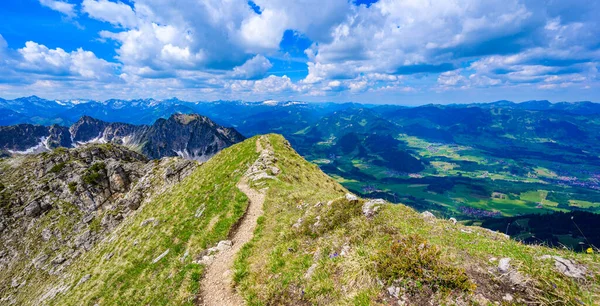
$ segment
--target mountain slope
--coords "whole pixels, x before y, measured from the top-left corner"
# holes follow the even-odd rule
[[[203,267],[193,263],[201,252],[221,240],[226,239],[232,227],[243,214],[247,205],[247,199],[244,194],[237,190],[236,185],[242,175],[258,156],[255,149],[255,138],[242,143],[226,149],[200,167],[180,184],[140,208],[136,214],[124,222],[112,239],[103,242],[83,259],[77,262],[68,270],[66,279],[51,278],[38,293],[38,297],[50,292],[57,292],[56,288],[70,288],[53,299],[46,299],[47,303],[58,305],[73,305],[81,302],[104,305],[127,304],[194,304]],[[82,278],[87,280],[76,287]],[[114,254],[108,260],[107,254]],[[143,223],[153,218],[153,222]]]
[[[462,302],[486,305],[486,301],[505,303],[510,299],[516,304],[535,303],[593,304],[598,300],[600,292],[598,271],[600,260],[597,255],[576,254],[537,246],[525,246],[507,239],[504,235],[476,227],[467,227],[447,221],[424,216],[403,205],[392,205],[343,197],[344,190],[312,165],[306,162],[273,135],[271,139],[281,171],[277,181],[270,181],[264,206],[265,212],[252,243],[246,246],[238,258],[235,278],[243,295],[251,305],[270,304],[392,304],[399,300],[409,304],[452,304]],[[554,261],[539,259],[546,254],[561,256],[585,263],[591,276],[583,280],[577,280],[563,275],[554,269]],[[499,273],[499,260],[503,258],[511,258],[510,268]]]
[[[368,305],[373,304],[462,304],[485,305],[496,302],[508,304],[594,304],[600,296],[599,258],[597,254],[576,254],[568,251],[522,245],[499,234],[476,227],[468,227],[415,211],[403,205],[393,205],[380,201],[367,201],[354,197],[317,167],[301,158],[281,135],[270,135],[252,138],[221,151],[178,184],[142,206],[124,220],[109,236],[67,268],[61,276],[47,274],[45,279],[26,283],[21,289],[9,288],[2,291],[2,296],[19,304],[90,305],[149,305],[197,304],[202,293],[201,280],[211,254],[227,247],[223,241],[236,231],[239,220],[244,218],[249,199],[236,186],[244,176],[255,173],[248,181],[249,188],[265,192],[264,213],[258,220],[253,240],[236,255],[234,278],[237,293],[251,305],[292,304]],[[253,169],[260,157],[257,151],[257,139],[262,147],[273,147],[272,166]],[[587,270],[579,278],[563,275],[555,266],[556,260]],[[543,255],[560,256],[544,259]]]
[[[198,166],[197,162],[168,158],[149,162],[144,156],[122,147],[110,144],[86,146],[69,150],[62,148],[43,154],[21,156],[0,160],[0,272],[0,304],[24,304],[23,295],[39,289],[40,284],[46,284],[49,276],[60,277],[65,270],[109,235],[141,205],[180,180]],[[11,297],[17,291],[17,297]],[[28,303],[37,303],[32,300]]]

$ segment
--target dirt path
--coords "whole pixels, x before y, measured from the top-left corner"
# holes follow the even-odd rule
[[[213,262],[207,267],[205,275],[201,282],[201,298],[200,305],[213,306],[244,305],[244,301],[235,291],[232,286],[233,264],[237,253],[241,247],[252,239],[254,230],[256,227],[258,217],[263,214],[263,206],[265,194],[249,187],[247,176],[244,176],[237,185],[238,189],[244,193],[249,199],[249,203],[247,210],[236,231],[231,238],[232,243],[232,247],[227,250],[217,253]],[[257,152],[264,152],[260,142],[262,137],[256,140]]]

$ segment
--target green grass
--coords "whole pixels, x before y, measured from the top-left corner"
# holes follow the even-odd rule
[[[62,162],[60,163],[58,163],[51,168],[49,172],[52,173],[59,173],[66,165],[66,163]]]
[[[579,200],[569,200],[569,205],[572,206],[582,208],[600,208],[600,203],[594,202],[585,201]]]
[[[547,254],[559,255],[584,263],[597,274],[600,263],[598,255],[580,254],[538,246],[526,246],[515,241],[502,239],[497,235],[478,227],[453,226],[447,221],[426,222],[416,211],[403,205],[387,205],[371,220],[361,214],[362,200],[352,204],[341,197],[346,191],[331,179],[286,147],[278,136],[270,136],[281,172],[278,181],[270,182],[265,205],[265,213],[252,241],[243,248],[236,261],[235,280],[249,305],[304,304],[367,305],[392,303],[387,297],[386,286],[393,283],[400,287],[411,303],[427,303],[432,299],[438,304],[451,304],[458,299],[469,301],[476,294],[486,293],[498,300],[503,299],[495,285],[503,286],[498,277],[486,271],[496,269],[490,258],[511,257],[513,266],[530,279],[530,292],[519,296],[546,304],[554,303],[574,305],[583,303],[591,305],[600,298],[600,287],[597,276],[581,282],[564,277],[554,270],[552,262],[538,261],[537,257]],[[306,274],[314,265],[313,274]]]
[[[259,156],[255,151],[255,138],[224,150],[199,168],[182,182],[143,206],[132,216],[127,219],[109,238],[81,257],[69,268],[67,280],[49,280],[45,290],[62,283],[72,286],[70,290],[50,302],[54,305],[92,305],[96,303],[103,305],[193,305],[199,290],[199,282],[204,266],[192,263],[203,250],[227,238],[232,227],[243,214],[247,205],[247,198],[235,186],[247,168]],[[157,225],[149,224],[142,227],[141,222],[151,217],[159,221]],[[197,209],[202,206],[206,208],[200,219],[194,216]],[[92,276],[87,282],[74,287],[85,274]],[[157,263],[151,262],[168,249],[169,253]],[[108,260],[104,259],[106,254],[115,254]]]
[[[89,185],[95,185],[99,184],[99,180],[104,174],[106,170],[106,164],[103,162],[99,162],[94,164],[88,168],[86,172],[82,177],[83,182]]]

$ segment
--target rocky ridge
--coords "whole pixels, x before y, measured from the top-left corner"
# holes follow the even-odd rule
[[[114,122],[105,122],[85,115],[68,128],[59,125],[45,126],[22,124],[12,126],[0,127],[0,149],[10,154],[26,154],[46,152],[59,147],[72,148],[91,143],[110,143],[122,145],[139,152],[152,159],[178,156],[183,158],[204,161],[223,149],[245,139],[242,135],[232,128],[223,127],[215,123],[208,118],[195,114],[175,114],[166,119],[159,119],[152,125],[136,125]]]
[[[75,149],[60,149],[35,155],[18,156],[0,161],[0,234],[2,238],[0,244],[0,292],[17,290],[36,273],[60,274],[74,260],[91,249],[114,230],[124,220],[146,202],[183,179],[199,166],[198,162],[176,158],[166,158],[150,161],[144,156],[121,146],[110,144],[80,146]]]

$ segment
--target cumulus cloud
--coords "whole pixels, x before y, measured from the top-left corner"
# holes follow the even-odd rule
[[[39,0],[40,4],[51,9],[61,13],[68,17],[72,17],[76,16],[75,5],[76,4],[72,4],[65,1],[57,0]]]
[[[260,54],[247,61],[243,65],[233,68],[233,76],[246,79],[258,79],[264,77],[268,71],[272,66],[271,62]]]
[[[53,49],[31,42],[21,49],[10,50],[0,35],[0,56],[19,57],[4,65],[5,77],[19,72],[83,80],[115,80],[124,86],[138,85],[145,88],[167,84],[179,93],[187,89],[209,95],[247,94],[252,95],[292,94],[298,96],[356,96],[372,93],[397,94],[512,87],[538,89],[593,88],[599,84],[598,71],[600,60],[600,2],[592,0],[555,1],[503,0],[450,0],[446,1],[380,0],[368,6],[358,6],[347,0],[307,0],[301,1],[255,0],[257,11],[244,0],[180,0],[176,2],[161,0],[82,0],[81,13],[90,18],[105,22],[109,29],[99,32],[97,38],[117,45],[114,62],[108,62],[83,49],[68,52],[59,48]],[[44,5],[73,18],[76,14],[76,6],[64,0],[38,0]],[[285,70],[293,61],[294,71],[305,64],[306,74],[291,77],[269,75],[271,70]],[[284,40],[289,30],[309,43],[299,45]]]
[[[244,42],[249,50],[276,50],[278,47],[284,32],[286,30],[288,22],[286,13],[281,11],[275,11],[270,9],[266,9],[259,15],[252,16],[243,22],[240,29],[241,35]]]
[[[92,18],[111,23],[111,24],[125,28],[129,28],[135,26],[137,23],[137,19],[133,10],[130,6],[119,1],[113,2],[106,0],[84,0],[82,3],[82,11],[88,14]],[[49,0],[42,0],[47,1]]]
[[[545,80],[548,74],[576,73],[584,68],[582,63],[597,62],[599,58],[598,50],[598,22],[589,14],[581,12],[564,17],[565,10],[554,9],[555,2],[536,3],[516,0],[505,1],[495,0],[483,2],[472,0],[460,0],[436,2],[381,0],[367,8],[363,6],[356,9],[331,32],[333,38],[330,43],[314,44],[307,52],[309,73],[303,82],[312,83],[342,78],[350,79],[368,73],[379,73],[397,75],[438,75],[437,84],[445,87],[488,86],[506,85],[511,82],[539,82]],[[590,1],[579,1],[581,6],[600,12],[597,5]],[[469,70],[462,75],[459,67],[474,61]]]
[[[176,5],[160,0],[136,0],[132,7],[124,3],[105,0],[83,0],[83,11],[93,18],[110,23],[123,29],[119,31],[101,31],[100,36],[105,39],[116,40],[119,44],[118,59],[126,65],[158,71],[169,71],[174,74],[177,69],[198,70],[232,70],[239,67],[259,54],[272,55],[279,51],[284,32],[288,30],[297,30],[313,40],[329,41],[331,36],[328,31],[344,19],[352,7],[346,0],[320,1],[314,0],[306,1],[300,4],[293,1],[255,1],[263,10],[258,14],[243,0],[220,1],[212,0],[206,1],[182,0]],[[249,74],[247,78],[255,78],[255,74]],[[233,72],[240,76],[238,71]]]
[[[43,45],[30,41],[28,41],[24,47],[18,50],[18,57],[13,59],[14,65],[14,69],[21,71],[33,73],[39,76],[58,78],[65,77],[74,77],[84,79],[103,80],[107,80],[113,77],[116,65],[108,62],[105,60],[97,58],[93,52],[84,50],[80,48],[71,52],[67,52],[60,48],[50,49]]]

